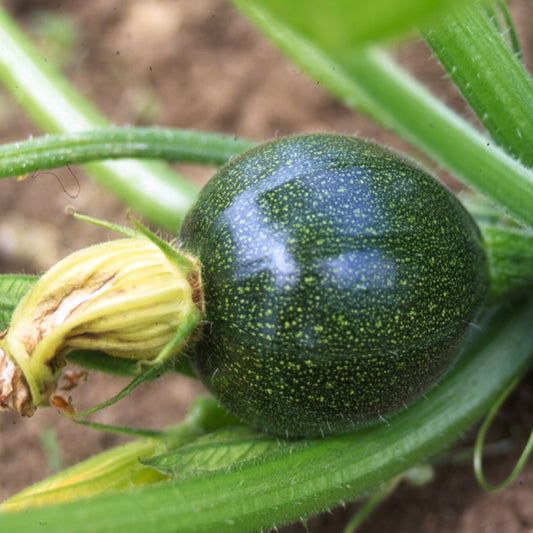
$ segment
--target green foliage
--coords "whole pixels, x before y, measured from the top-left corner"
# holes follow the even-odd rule
[[[222,469],[226,470],[257,458],[265,459],[265,455],[272,453],[285,447],[295,447],[295,443],[285,439],[278,439],[246,426],[236,426],[222,429],[198,438],[190,443],[173,450],[142,461],[145,465],[150,466],[167,475],[178,478],[200,475],[208,472]]]
[[[0,40],[2,47],[0,58],[0,80],[38,126],[47,132],[72,132],[109,126],[108,121],[67,82],[54,67],[42,59],[39,52],[10,18],[4,9],[0,7]],[[161,162],[149,161],[122,160],[87,164],[92,176],[129,205],[161,227],[172,230],[178,227],[190,203],[198,191],[190,182],[178,176]]]

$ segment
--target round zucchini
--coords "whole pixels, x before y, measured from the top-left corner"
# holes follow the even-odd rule
[[[191,361],[200,378],[225,407],[245,421],[272,433],[309,437],[345,432],[390,417],[432,387],[451,365],[485,299],[488,285],[486,258],[477,225],[453,194],[427,173],[397,153],[366,140],[336,134],[315,134],[283,138],[261,145],[232,160],[209,181],[189,213],[180,232],[180,248],[200,260],[205,312],[203,330],[198,341],[188,349]]]

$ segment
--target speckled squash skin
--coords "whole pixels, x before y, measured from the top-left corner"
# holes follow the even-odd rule
[[[232,160],[209,181],[187,217],[180,234],[181,248],[200,258],[205,302],[205,322],[200,340],[190,349],[191,362],[204,383],[225,407],[244,420],[271,433],[311,437],[349,431],[384,418],[400,410],[432,386],[451,365],[486,296],[488,280],[486,261],[478,228],[456,197],[429,175],[394,152],[368,141],[334,134],[292,136],[264,144]]]

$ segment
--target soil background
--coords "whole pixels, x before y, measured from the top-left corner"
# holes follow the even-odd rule
[[[58,64],[74,85],[116,124],[159,125],[223,132],[260,140],[288,134],[312,131],[332,131],[363,135],[417,156],[417,152],[391,133],[341,105],[289,63],[228,3],[221,0],[124,0],[120,2],[73,0],[66,2],[38,0],[9,0],[3,3],[38,44],[44,60]],[[4,180],[0,185],[0,272],[39,273],[73,250],[112,237],[103,231],[69,218],[64,211],[69,204],[95,217],[126,223],[127,208],[90,180],[77,168],[37,173],[24,181]],[[523,533],[533,531],[533,469],[531,463],[507,490],[487,495],[476,485],[470,461],[437,463],[433,481],[419,489],[403,483],[359,530],[364,533],[389,531],[431,533]],[[58,415],[54,409],[42,409],[30,420],[10,414],[0,415],[0,500],[49,474],[50,453],[46,453],[42,435],[55,435],[64,466],[71,465],[109,447],[125,442],[125,438],[80,427]],[[197,382],[177,375],[168,375],[135,391],[130,397],[98,415],[97,421],[156,429],[183,419],[194,396],[205,392]],[[485,462],[490,479],[502,480],[512,468],[533,421],[533,400],[531,378],[527,378],[500,415],[492,438],[510,441],[512,449]],[[474,121],[463,99],[450,84],[424,44],[415,40],[394,50],[402,62],[448,104]],[[10,142],[41,134],[4,91],[0,91],[0,142]],[[125,379],[95,374],[73,394],[76,406],[82,409],[105,399],[125,385]],[[299,523],[279,530],[285,532],[337,533],[355,512],[357,503],[311,518],[305,527]],[[533,57],[533,7],[525,0],[513,3],[513,12],[520,29],[526,60],[531,69]],[[213,169],[186,167],[180,169],[202,185],[212,173]],[[459,444],[462,449],[472,444],[475,428]],[[441,178],[454,186],[453,178],[432,167]]]

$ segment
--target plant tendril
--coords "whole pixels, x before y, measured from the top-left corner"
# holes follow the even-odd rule
[[[527,443],[516,464],[509,476],[502,482],[496,485],[489,484],[484,475],[482,463],[484,442],[489,428],[504,402],[517,385],[519,380],[515,379],[507,388],[491,408],[481,426],[477,436],[474,450],[473,465],[476,478],[481,487],[488,492],[494,492],[504,488],[514,481],[521,471],[533,451],[533,430],[531,433]]]
[[[79,180],[68,162],[66,162],[65,165],[73,179],[75,183],[75,192],[70,192],[67,187],[63,182],[59,175],[55,172],[51,170],[37,172],[37,171],[17,176],[16,180],[19,182],[26,180],[28,178],[35,179],[42,176],[46,175],[50,175],[54,177],[58,183],[63,192],[71,199],[75,199],[79,197],[81,190],[81,185]]]

